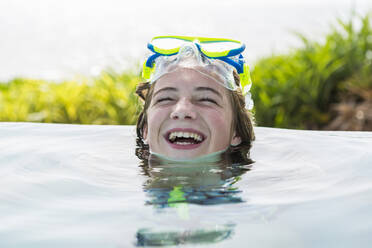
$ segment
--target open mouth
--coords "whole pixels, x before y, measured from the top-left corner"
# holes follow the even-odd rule
[[[204,135],[198,132],[192,131],[188,131],[182,130],[184,131],[176,130],[172,131],[169,131],[165,136],[168,142],[174,145],[179,146],[194,146],[200,144],[204,141],[205,137]]]

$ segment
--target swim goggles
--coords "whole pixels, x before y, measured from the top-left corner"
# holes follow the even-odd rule
[[[162,76],[179,68],[191,68],[213,79],[230,90],[235,90],[239,87],[241,88],[244,96],[246,96],[246,108],[251,109],[253,105],[249,91],[251,84],[251,80],[249,72],[249,68],[244,59],[242,53],[245,49],[245,45],[239,41],[230,39],[216,38],[181,36],[156,36],[148,43],[147,47],[152,53],[147,59],[143,66],[142,76],[151,83],[153,83]],[[234,70],[240,75],[240,85],[236,85],[233,75]]]

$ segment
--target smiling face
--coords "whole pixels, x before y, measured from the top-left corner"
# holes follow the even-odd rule
[[[172,72],[161,77],[155,84],[152,97],[149,108],[147,110],[147,124],[144,128],[143,133],[143,137],[148,144],[152,152],[158,153],[176,159],[193,158],[223,150],[229,147],[229,145],[238,145],[241,138],[236,136],[232,126],[232,107],[227,93],[227,89],[217,83],[211,78],[193,69],[180,68]]]

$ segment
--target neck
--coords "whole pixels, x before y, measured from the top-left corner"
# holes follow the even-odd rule
[[[226,152],[227,148],[223,150],[219,151],[205,155],[200,156],[195,158],[189,158],[181,159],[171,158],[161,154],[150,151],[150,155],[149,160],[154,160],[152,159],[159,160],[165,163],[177,163],[188,164],[209,163],[214,163],[220,161],[222,157],[222,154]]]

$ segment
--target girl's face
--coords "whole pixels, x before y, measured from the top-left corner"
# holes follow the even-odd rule
[[[217,83],[212,79],[192,69],[180,68],[170,73],[165,75],[158,80],[155,85],[151,102],[147,112],[147,126],[144,127],[144,139],[149,145],[150,151],[164,155],[168,157],[178,159],[193,158],[223,150],[229,147],[229,145],[238,145],[240,142],[240,138],[236,136],[232,126],[232,119],[233,111],[227,93],[227,89]]]

